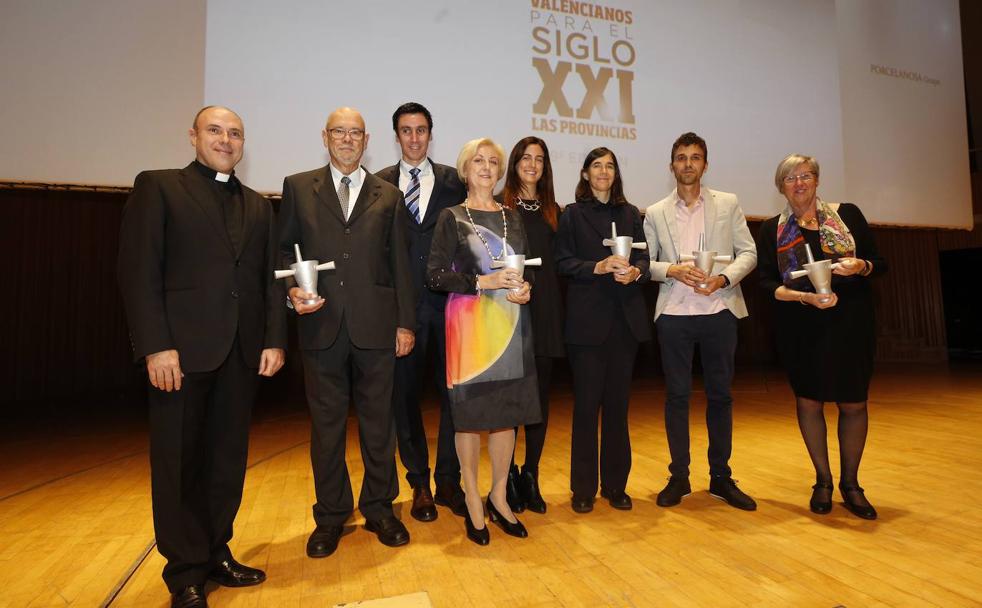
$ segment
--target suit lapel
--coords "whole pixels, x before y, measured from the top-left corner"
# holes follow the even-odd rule
[[[609,218],[609,214],[605,213],[606,205],[599,203],[593,203],[586,215],[588,219],[589,224],[601,239],[608,239],[611,235],[611,228]],[[618,227],[618,233],[620,236],[620,227]]]
[[[377,201],[380,195],[381,189],[380,179],[371,174],[366,171],[364,180],[353,210],[351,212],[347,223],[352,223]],[[341,203],[338,202],[338,208]]]
[[[421,226],[435,223],[436,218],[441,210],[435,202],[441,200],[442,192],[445,178],[445,174],[441,167],[438,167],[430,158],[429,160],[434,177],[434,184],[432,192],[427,203],[426,212],[420,223]]]
[[[714,249],[713,230],[715,226],[715,222],[717,211],[717,207],[712,193],[708,188],[702,187],[702,192],[704,208],[704,247],[708,250]]]
[[[180,173],[181,181],[191,198],[208,218],[233,258],[237,257],[226,230],[224,218],[218,202],[208,191],[205,178],[195,173],[196,169],[192,165],[188,165]]]
[[[345,220],[341,212],[340,203],[332,179],[329,166],[325,166],[315,177],[313,186],[315,197],[321,204],[325,206],[330,213],[344,225]]]
[[[678,193],[676,188],[671,194],[668,203],[664,206],[663,211],[664,218],[676,256],[676,261],[681,253],[681,247],[676,215],[676,203],[678,199]]]

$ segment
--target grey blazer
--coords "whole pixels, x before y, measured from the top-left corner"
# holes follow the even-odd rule
[[[724,305],[738,318],[747,317],[748,313],[739,282],[756,266],[757,256],[755,243],[735,194],[712,190],[704,187],[705,240],[707,249],[717,251],[721,255],[733,255],[733,260],[729,265],[717,263],[711,274],[724,274],[730,280],[730,286],[719,290]],[[677,263],[681,254],[692,252],[680,251],[680,236],[676,220],[675,202],[679,199],[677,190],[673,190],[669,195],[648,208],[645,213],[644,230],[651,260],[650,271],[652,280],[661,282],[655,310],[655,320],[663,312],[668,300],[668,296],[676,281],[666,275],[670,266]]]

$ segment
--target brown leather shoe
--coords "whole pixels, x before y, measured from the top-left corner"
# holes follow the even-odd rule
[[[410,512],[411,516],[415,519],[422,522],[427,522],[434,521],[438,515],[433,496],[429,487],[418,487],[413,489],[413,500]]]

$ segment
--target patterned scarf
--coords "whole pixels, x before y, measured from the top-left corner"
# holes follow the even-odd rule
[[[790,275],[792,271],[801,269],[807,261],[806,242],[803,236],[796,217],[789,204],[780,215],[777,227],[777,253],[779,268],[784,284],[789,287],[798,281],[800,285],[808,284],[807,276],[793,281]],[[816,212],[819,228],[819,241],[826,258],[834,261],[841,257],[855,257],[855,240],[833,206],[818,198]]]

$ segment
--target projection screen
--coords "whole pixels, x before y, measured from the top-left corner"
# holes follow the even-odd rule
[[[399,153],[390,124],[393,108],[408,100],[425,104],[435,117],[431,158],[452,166],[464,141],[488,135],[507,149],[527,134],[542,136],[551,149],[559,201],[570,202],[583,156],[601,144],[617,153],[629,201],[644,209],[674,187],[668,167],[671,143],[681,132],[696,131],[709,142],[707,186],[737,193],[748,216],[775,215],[784,204],[772,181],[777,162],[791,151],[812,155],[821,161],[820,193],[825,199],[855,202],[876,223],[969,228],[972,224],[958,0],[864,0],[611,1],[533,0],[484,3],[429,1],[411,5],[385,0],[352,2],[229,0],[182,0],[166,11],[153,1],[61,4],[12,0],[15,9],[2,27],[1,52],[22,58],[19,67],[1,67],[5,82],[0,179],[126,185],[142,169],[183,165],[192,157],[186,133],[192,113],[202,104],[226,104],[242,114],[247,132],[246,155],[238,170],[245,182],[262,191],[279,192],[283,177],[327,162],[320,134],[329,111],[344,104],[362,110],[371,137],[364,163],[373,172],[398,161]]]

